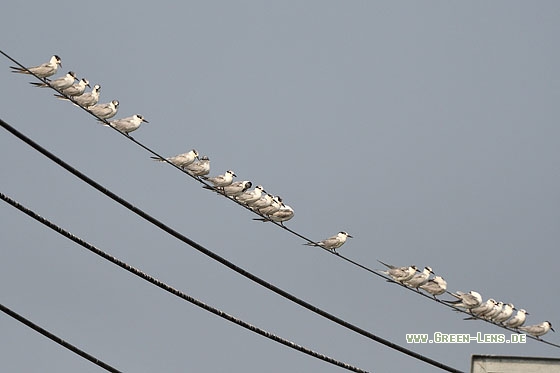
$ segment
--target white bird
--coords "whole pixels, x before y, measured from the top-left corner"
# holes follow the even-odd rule
[[[88,108],[97,104],[99,100],[99,97],[100,85],[95,85],[92,90],[74,98],[75,103],[87,109]]]
[[[480,316],[487,320],[490,320],[495,316],[501,312],[503,306],[503,302],[498,302],[488,311],[484,314],[485,315]]]
[[[53,75],[57,72],[58,66],[62,66],[61,63],[61,59],[57,55],[53,55],[50,60],[50,61],[34,67],[30,67],[26,69],[20,67],[16,67],[10,66],[14,71],[11,72],[25,74],[30,74],[29,70],[30,71],[37,76],[41,78],[45,78]]]
[[[336,249],[342,246],[346,242],[347,238],[352,238],[354,237],[343,230],[335,235],[325,239],[321,241],[310,243],[304,243],[304,245],[313,246],[318,246],[336,253]]]
[[[417,271],[417,267],[414,265],[406,267],[397,267],[383,262],[379,260],[378,261],[382,264],[389,268],[387,271],[380,271],[380,272],[388,275],[394,280],[400,283],[404,283],[406,281],[411,279]]]
[[[282,200],[280,196],[273,196],[272,201],[270,206],[258,209],[259,214],[267,216],[272,214],[279,210],[281,208],[281,204]]]
[[[542,322],[544,323],[534,325],[526,326],[522,326],[518,327],[518,329],[527,333],[540,339],[539,337],[545,334],[550,330],[554,331],[553,327],[552,329],[552,324],[548,321]]]
[[[185,171],[192,176],[198,177],[208,175],[210,171],[210,161],[208,157],[206,156],[202,156],[199,160],[194,162],[190,164],[185,167]]]
[[[135,114],[135,115],[128,117],[115,120],[109,121],[109,125],[124,133],[128,135],[129,133],[134,131],[138,129],[142,122],[149,123],[143,116],[139,114]]]
[[[261,209],[263,209],[270,206],[273,202],[273,196],[267,193],[265,193],[260,199],[253,202],[249,203],[249,207],[255,211],[257,211],[257,212]]]
[[[278,222],[283,226],[283,222],[287,221],[293,218],[295,214],[294,210],[289,206],[280,201],[280,208],[276,211],[270,214],[265,218],[254,218],[252,219],[265,222],[269,221]]]
[[[459,291],[450,294],[458,299],[455,301],[443,301],[446,303],[451,304],[457,307],[468,309],[471,309],[480,306],[482,303],[482,298],[480,294],[475,291],[470,291],[466,293]]]
[[[440,276],[435,276],[434,278],[429,280],[425,284],[420,286],[420,288],[424,290],[430,294],[434,297],[435,300],[436,296],[436,295],[440,295],[446,292],[447,288],[447,282]]]
[[[43,88],[47,87],[51,87],[57,90],[61,91],[72,86],[75,80],[77,80],[76,75],[72,70],[64,76],[46,83],[29,82],[34,86]]]
[[[236,181],[238,182],[233,182],[229,186],[225,186],[223,189],[223,193],[227,196],[234,197],[240,195],[252,186],[252,182],[250,181]],[[203,186],[209,189],[214,189],[211,187]]]
[[[526,315],[528,315],[527,311],[523,309],[521,309],[517,311],[516,315],[512,317],[512,318],[502,323],[505,326],[511,328],[518,328],[523,325],[526,320]]]
[[[119,102],[118,100],[114,100],[109,103],[91,105],[88,109],[86,109],[101,119],[107,119],[111,118],[116,115],[118,110]]]
[[[414,275],[413,277],[408,280],[405,281],[404,284],[419,291],[418,288],[423,285],[428,281],[430,274],[433,274],[433,270],[428,266],[426,266],[422,272]]]
[[[512,316],[514,307],[513,304],[509,303],[511,304],[504,304],[502,308],[498,314],[494,315],[491,319],[492,322],[499,323],[505,322],[507,320]]]
[[[224,174],[213,177],[204,177],[202,178],[206,180],[213,184],[214,187],[224,187],[230,185],[233,181],[233,177],[237,177],[236,176],[234,172],[235,171],[229,170]]]
[[[166,160],[178,167],[183,168],[193,163],[197,159],[199,154],[196,149],[189,150],[191,151],[174,156],[166,158],[165,159]],[[156,157],[150,157],[156,161],[164,162],[164,159]]]
[[[89,81],[87,79],[83,78],[78,83],[74,84],[67,88],[61,90],[62,93],[67,96],[73,97],[82,95],[85,91],[86,87],[90,87]],[[53,96],[60,97],[60,95],[56,94]]]
[[[256,201],[260,199],[264,190],[262,186],[261,185],[257,185],[254,189],[245,191],[241,194],[235,197],[237,201],[238,201],[244,204],[250,205],[251,203]]]
[[[485,302],[480,305],[480,306],[470,309],[470,313],[478,317],[483,317],[486,313],[490,312],[497,303],[494,299],[490,298]],[[467,318],[470,319],[475,319],[473,318]]]

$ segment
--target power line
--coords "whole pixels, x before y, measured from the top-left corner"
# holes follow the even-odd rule
[[[302,239],[310,243],[315,242],[303,235],[287,227],[280,223],[269,220],[263,215],[234,199],[226,196],[225,194],[220,193],[214,188],[203,180],[190,174],[180,167],[174,164],[152,149],[138,141],[128,134],[124,133],[113,127],[108,126],[143,149],[182,172],[186,175],[213,190],[219,195],[233,202],[277,226]],[[519,333],[519,331],[505,326],[494,323],[492,321],[475,316],[464,310],[443,302],[426,294],[417,291],[398,282],[397,284],[413,293],[421,295],[430,300],[435,301],[446,306],[475,318],[510,331]],[[334,255],[351,264],[372,274],[382,278],[390,282],[396,282],[380,273],[337,252],[334,252],[319,246],[317,246],[330,254]],[[4,52],[0,50],[0,53],[41,81],[48,84],[48,81],[35,75],[19,62]],[[75,105],[94,117],[102,123],[109,124],[107,120],[100,118],[85,108],[78,104]],[[560,346],[550,342],[528,335],[529,338],[560,348]],[[71,101],[75,103],[72,97],[66,95],[52,86],[48,86]]]
[[[118,203],[159,228],[165,232],[245,277],[283,297],[309,310],[346,328],[395,350],[439,368],[451,372],[460,372],[459,370],[441,363],[391,342],[335,316],[293,295],[247,271],[183,235],[112,192],[65,162],[17,130],[1,119],[0,120],[0,125],[9,132],[25,143],[51,160],[61,167]]]
[[[86,359],[100,367],[110,372],[118,373],[122,372],[117,369],[89,354],[59,337],[55,335],[12,310],[5,306],[0,303],[0,310],[13,318],[62,346],[80,356]]]
[[[0,192],[0,199],[58,233],[83,247],[106,260],[156,286],[207,311],[260,335],[303,353],[337,366],[354,372],[367,373],[366,371],[317,352],[292,342],[246,322],[209,305],[186,294],[124,262],[106,253],[95,246],[65,230],[57,225],[14,200]]]

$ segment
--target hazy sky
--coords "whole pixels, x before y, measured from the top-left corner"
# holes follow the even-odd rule
[[[150,121],[133,134],[136,139],[168,156],[195,149],[211,158],[212,175],[233,169],[241,180],[249,180],[282,197],[297,213],[287,226],[318,241],[343,229],[355,236],[339,251],[371,268],[381,268],[376,259],[399,265],[429,266],[446,278],[450,290],[474,291],[530,311],[527,324],[549,320],[560,328],[557,278],[560,171],[558,111],[560,91],[558,42],[560,9],[559,2],[479,1],[346,1],[22,2],[5,3],[0,14],[1,49],[26,65],[37,65],[57,53],[63,60],[62,74],[71,69],[101,87],[101,101],[120,100],[119,117],[140,113]],[[471,354],[558,357],[560,350],[531,340],[524,344],[406,344],[405,333],[501,333],[505,330],[478,321],[462,321],[464,316],[384,281],[318,249],[302,246],[303,241],[272,225],[252,221],[252,214],[208,191],[170,166],[150,161],[149,154],[72,105],[53,98],[50,90],[33,88],[28,77],[10,73],[10,61],[0,57],[1,118],[116,193],[228,260],[321,308],[379,336],[458,369],[469,371]],[[267,340],[166,293],[95,256],[5,204],[0,204],[0,302],[54,333],[123,371],[136,372],[310,372],[338,372],[343,370]],[[5,131],[0,129],[0,191],[120,259],[197,298],[257,326],[332,357],[374,372],[401,371],[432,372],[435,368],[342,328],[264,289],[192,249],[122,208],[23,144]],[[0,315],[0,370],[10,372],[100,372],[99,368],[4,315]],[[559,335],[550,332],[544,339],[559,343]]]

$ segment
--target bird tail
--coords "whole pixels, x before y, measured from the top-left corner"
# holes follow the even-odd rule
[[[215,188],[211,186],[207,185],[206,185],[201,186],[205,189],[211,190],[215,190]]]
[[[377,260],[378,262],[389,268],[393,268],[395,267],[389,264],[387,264],[379,260]]]
[[[305,243],[302,245],[311,246],[320,246],[318,243],[314,242],[307,242],[309,243]]]
[[[31,84],[37,87],[41,87],[43,88],[48,87],[48,84],[44,83],[33,82],[29,82],[29,84]]]
[[[66,97],[60,94],[55,94],[52,96],[54,96],[59,99],[64,100],[68,100],[66,101],[70,100]]]
[[[164,162],[165,160],[163,158],[159,157],[151,156],[150,158],[154,160],[155,161]]]
[[[14,73],[28,74],[30,73],[26,70],[20,67],[17,67],[11,66],[9,67],[15,71],[11,71]]]

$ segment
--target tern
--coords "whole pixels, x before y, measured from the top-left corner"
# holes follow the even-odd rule
[[[280,225],[284,226],[283,222],[287,221],[293,218],[295,213],[293,209],[288,205],[287,205],[280,201],[280,208],[276,211],[270,214],[265,218],[253,218],[253,220],[262,221],[264,222],[271,221],[280,223]]]
[[[545,334],[550,330],[555,331],[552,327],[552,324],[548,321],[544,321],[543,323],[535,325],[525,326],[521,326],[517,329],[525,332],[540,339],[539,337]]]
[[[354,237],[343,230],[335,235],[325,239],[321,241],[310,243],[306,243],[303,245],[314,246],[318,246],[336,253],[336,249],[342,246],[346,242],[347,238],[352,238]]]
[[[435,276],[434,278],[429,280],[425,284],[420,286],[421,289],[424,290],[430,294],[436,299],[436,295],[440,295],[446,292],[447,288],[447,282],[440,276]]]
[[[389,268],[387,271],[380,271],[380,272],[388,275],[394,280],[400,283],[404,283],[406,281],[411,279],[415,274],[417,269],[415,265],[410,266],[406,267],[397,267],[383,262],[378,260],[382,264]]]
[[[412,288],[414,288],[418,291],[419,287],[423,285],[427,282],[430,275],[431,274],[433,274],[433,269],[432,271],[431,267],[426,266],[422,272],[418,274],[416,274],[411,278],[408,280],[404,281],[404,284]]]
[[[143,116],[139,114],[135,114],[135,115],[128,117],[115,120],[109,121],[109,125],[114,128],[128,135],[129,133],[134,131],[138,129],[142,122],[149,123]]]
[[[114,100],[109,103],[100,104],[96,104],[88,108],[89,111],[101,119],[107,119],[111,118],[116,115],[118,110],[119,102],[118,100]]]
[[[518,328],[524,324],[526,320],[526,315],[528,315],[527,311],[523,309],[519,309],[521,310],[518,310],[515,316],[514,316],[510,319],[502,323],[504,326],[517,329]]]
[[[164,158],[169,162],[180,168],[184,168],[189,165],[193,163],[198,157],[199,153],[195,148],[189,151],[175,156]],[[164,162],[164,159],[158,157],[150,157],[156,161]]]
[[[49,62],[33,67],[26,68],[16,67],[10,66],[14,73],[28,74],[32,73],[38,77],[42,78],[46,78],[53,75],[57,72],[58,66],[62,66],[61,63],[61,59],[57,55],[53,55]]]
[[[59,91],[61,91],[72,86],[75,80],[77,80],[76,75],[73,71],[69,71],[65,76],[51,81],[47,83],[29,82],[34,86],[43,88],[47,87],[51,87]]]
[[[202,178],[206,180],[213,184],[214,187],[224,187],[230,185],[233,181],[233,177],[237,177],[236,176],[234,172],[235,171],[229,170],[224,174],[213,177],[204,177]]]
[[[192,176],[198,177],[208,175],[210,171],[210,161],[208,157],[206,156],[202,156],[199,161],[195,161],[185,167],[185,171]]]
[[[509,303],[511,304],[504,304],[502,308],[498,314],[494,315],[491,319],[492,322],[498,323],[502,323],[509,319],[512,316],[514,307],[513,304]]]
[[[444,301],[444,302],[461,308],[470,309],[480,306],[482,303],[482,297],[478,292],[474,291],[470,291],[466,293],[459,291],[450,294],[458,299],[454,301]]]
[[[245,191],[241,194],[236,197],[235,197],[237,201],[244,204],[249,205],[254,202],[255,202],[261,198],[264,191],[263,187],[261,185],[257,185],[253,190],[249,190]]]
[[[77,83],[67,88],[61,90],[62,93],[67,96],[73,97],[82,95],[85,91],[86,87],[90,87],[89,81],[87,79],[83,78]],[[54,96],[58,97],[61,95],[56,94]]]
[[[252,182],[250,181],[236,181],[238,182],[233,182],[229,186],[225,186],[223,189],[223,193],[227,196],[234,197],[240,195],[252,186]],[[203,186],[209,189],[213,190],[214,188],[206,186]]]

